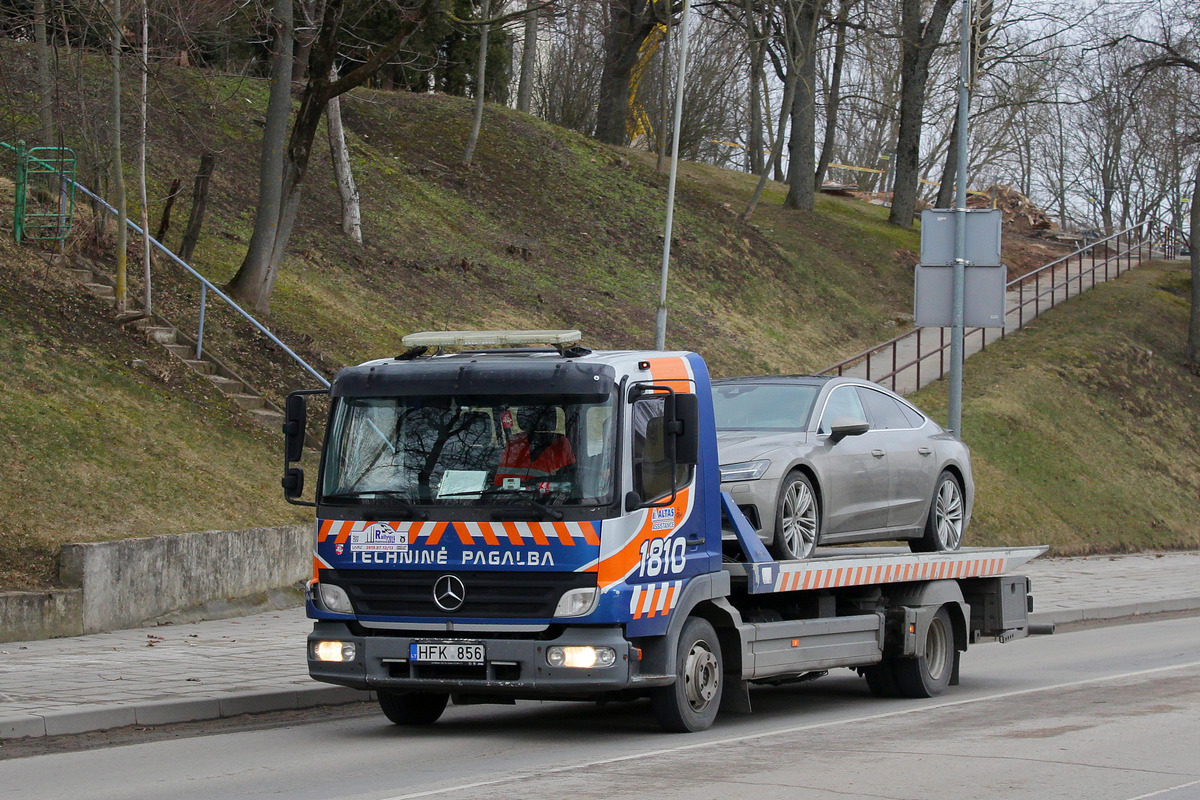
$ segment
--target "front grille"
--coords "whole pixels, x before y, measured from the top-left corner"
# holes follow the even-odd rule
[[[346,589],[357,613],[363,615],[422,617],[500,618],[523,619],[552,618],[561,594],[570,589],[596,586],[596,573],[441,571],[365,570],[323,570],[320,580]],[[454,612],[448,612],[434,604],[433,587],[437,579],[451,573],[461,579],[465,588],[465,599],[462,606]]]

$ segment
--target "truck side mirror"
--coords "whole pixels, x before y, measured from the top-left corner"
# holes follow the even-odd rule
[[[699,460],[699,397],[694,394],[675,394],[674,399],[674,416],[669,426],[669,432],[673,435],[676,461],[679,464],[696,464]]]
[[[291,463],[301,461],[306,432],[307,403],[305,395],[296,393],[288,394],[285,407],[285,420],[282,427],[285,438],[285,456],[286,462]]]
[[[290,501],[300,497],[303,491],[304,485],[304,472],[302,468],[298,467],[287,468],[281,480],[281,484],[286,498]]]

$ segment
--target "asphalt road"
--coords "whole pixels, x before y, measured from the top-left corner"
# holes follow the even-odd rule
[[[0,760],[0,785],[6,798],[338,798],[402,800],[408,798],[701,798],[975,798],[1079,798],[1089,800],[1195,800],[1200,791],[1200,617],[1190,617],[1103,627],[974,648],[963,657],[962,684],[934,700],[879,700],[868,695],[864,681],[845,669],[812,683],[754,690],[752,715],[723,715],[713,729],[700,735],[659,734],[644,703],[597,705],[557,703],[454,707],[431,729],[399,729],[372,714],[315,722],[303,720],[139,743]]]

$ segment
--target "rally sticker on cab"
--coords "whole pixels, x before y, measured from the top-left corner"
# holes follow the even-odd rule
[[[409,548],[408,530],[398,531],[389,524],[380,522],[370,526],[362,531],[350,533],[350,552],[379,552],[390,553],[407,552]]]

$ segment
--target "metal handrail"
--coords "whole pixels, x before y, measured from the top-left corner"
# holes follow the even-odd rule
[[[139,235],[145,235],[152,245],[198,280],[201,285],[201,301],[199,325],[197,335],[197,360],[201,358],[204,329],[205,312],[208,290],[213,292],[265,336],[326,387],[331,385],[329,381],[297,354],[280,339],[210,281],[152,236],[148,235],[132,220],[127,217],[126,222],[129,228]],[[117,210],[103,199],[77,181],[67,176],[62,177],[115,216],[119,216]],[[4,146],[15,151],[11,145],[0,142]]]
[[[1096,273],[1103,266],[1105,282],[1110,278],[1109,265],[1116,260],[1116,276],[1133,267],[1135,254],[1139,266],[1146,257],[1143,253],[1145,236],[1140,234],[1135,245],[1132,239],[1133,233],[1151,225],[1153,221],[1145,221],[1084,246],[1062,257],[1007,282],[1004,291],[1016,288],[1018,295],[1017,304],[1005,312],[1006,324],[1009,315],[1017,313],[1016,330],[1025,326],[1025,306],[1034,305],[1034,317],[1041,313],[1042,298],[1049,293],[1051,308],[1058,304],[1054,293],[1076,281],[1081,292],[1085,274],[1090,277],[1094,287]],[[917,389],[921,387],[922,362],[934,357],[939,360],[935,380],[947,373],[945,353],[949,347],[945,328],[938,327],[940,340],[936,348],[927,353],[922,353],[921,340],[928,327],[916,326],[908,331],[845,359],[817,373],[843,375],[847,368],[866,362],[866,378],[881,383],[890,379],[892,390],[896,389],[897,377],[907,370],[915,368]],[[899,343],[916,335],[916,356],[904,363],[899,363]],[[1052,281],[1047,291],[1041,288],[1041,274],[1065,265],[1067,273],[1061,282]],[[891,349],[890,370],[880,375],[872,376],[872,362]],[[1096,247],[1107,246],[1111,241],[1116,251],[1098,264],[1093,254]],[[977,332],[980,336],[981,350],[986,348],[986,328],[970,328],[964,334],[964,340]],[[1031,279],[1034,283],[1033,296],[1026,300],[1024,287]],[[1072,260],[1078,256],[1079,270],[1073,277],[1070,272]],[[1083,266],[1084,256],[1091,256],[1092,267],[1085,273]],[[1000,339],[1005,336],[1007,325],[1000,331]],[[1126,263],[1122,269],[1122,257]]]

